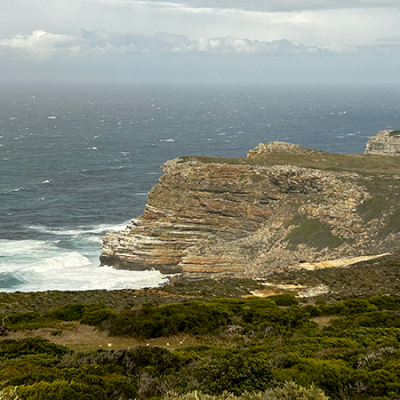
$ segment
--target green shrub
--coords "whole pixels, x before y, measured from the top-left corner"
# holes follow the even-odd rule
[[[109,333],[112,335],[122,335],[146,338],[167,337],[181,332],[193,334],[193,335],[213,333],[221,327],[229,322],[230,314],[226,307],[222,307],[217,303],[212,302],[208,303],[204,303],[192,301],[183,303],[173,304],[157,307],[145,303],[142,308],[130,311],[127,311],[111,316],[109,320]]]
[[[296,297],[294,295],[288,294],[280,294],[278,295],[268,296],[267,299],[272,300],[273,300],[276,305],[279,306],[287,306],[298,305],[298,301]]]
[[[7,339],[0,342],[0,358],[9,359],[19,357],[23,355],[38,354],[45,354],[48,356],[61,356],[66,354],[71,351],[64,346],[63,346],[52,343],[49,340],[37,337],[35,338],[29,338],[19,341]]]
[[[274,375],[280,380],[292,380],[302,386],[308,387],[314,384],[329,395],[333,395],[338,398],[337,394],[342,390],[346,390],[348,385],[352,370],[343,360],[320,360],[313,358],[308,358],[303,360],[298,364],[289,369],[279,369]]]
[[[390,296],[376,296],[369,299],[368,298],[368,302],[376,306],[380,311],[385,310],[400,310],[400,299],[396,299]]]
[[[55,381],[55,380],[59,379],[59,375],[55,373],[50,373],[46,374],[42,373],[28,373],[30,374],[26,374],[18,376],[13,377],[7,381],[7,386],[18,386],[25,385],[23,386],[35,384],[33,383],[37,382],[46,382],[50,383]]]
[[[17,324],[25,322],[29,322],[37,320],[41,318],[40,314],[36,312],[21,312],[17,313],[14,313],[8,316],[7,319],[7,324]]]
[[[58,320],[67,321],[71,321],[80,320],[84,314],[88,314],[99,310],[106,309],[105,305],[103,303],[85,304],[75,303],[71,303],[56,308],[48,312],[47,315],[54,319]]]
[[[324,304],[319,307],[323,315],[345,315],[360,314],[369,312],[378,311],[378,307],[366,300],[354,299],[349,300],[340,301],[333,303]]]
[[[111,309],[100,309],[100,310],[88,312],[84,312],[80,321],[81,323],[93,326],[99,326],[102,322],[106,320],[112,316],[115,315],[114,311]]]
[[[74,400],[78,399],[87,400],[108,400],[105,391],[96,385],[87,385],[79,383],[63,381],[51,382],[53,383],[39,382],[29,386],[18,386],[17,389],[18,396],[25,400]]]
[[[344,315],[357,314],[366,313],[371,312],[378,311],[378,307],[365,300],[351,299],[353,300],[346,300],[343,302],[345,306],[345,310],[344,308],[343,313]]]
[[[250,353],[242,352],[238,354],[232,354],[226,353],[205,363],[198,368],[195,375],[200,382],[199,389],[206,394],[221,395],[225,390],[237,395],[247,391],[256,391],[265,390],[270,387],[272,378],[271,367],[267,361],[257,357],[251,357]]]
[[[322,315],[339,315],[343,313],[345,309],[346,308],[344,303],[340,301],[333,303],[321,304],[319,307],[321,311]]]
[[[80,320],[83,314],[85,309],[85,305],[83,304],[79,304],[71,303],[73,304],[69,304],[58,307],[48,312],[47,315],[56,320],[69,321]]]
[[[309,313],[311,317],[317,317],[322,315],[322,312],[320,308],[316,306],[311,305],[307,305],[302,308],[308,313]]]

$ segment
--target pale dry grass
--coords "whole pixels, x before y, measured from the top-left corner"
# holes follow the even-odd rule
[[[181,334],[166,338],[164,337],[145,340],[140,340],[133,338],[107,336],[107,332],[101,331],[93,327],[75,322],[67,322],[61,329],[57,330],[49,328],[43,328],[31,331],[25,330],[26,331],[8,332],[8,336],[0,337],[0,340],[10,339],[19,340],[31,337],[41,337],[47,339],[56,344],[63,345],[75,351],[94,351],[99,349],[112,350],[117,350],[131,348],[137,346],[151,346],[164,347],[173,350],[190,346],[207,345],[213,345],[217,344],[224,345],[228,345],[226,338],[220,338],[211,336],[203,337],[197,337],[185,334]]]

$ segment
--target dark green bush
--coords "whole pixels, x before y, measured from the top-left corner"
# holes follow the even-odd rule
[[[177,304],[172,304],[159,307],[155,307],[151,305],[145,305],[140,309],[123,312],[111,317],[109,321],[110,326],[109,331],[111,335],[120,335],[133,336],[143,338],[154,338],[163,336],[167,337],[182,332],[193,334],[206,334],[213,333],[221,327],[229,322],[230,314],[228,310],[217,303],[203,303],[194,301]]]
[[[302,308],[308,313],[309,313],[311,317],[317,317],[322,315],[322,312],[320,308],[316,306],[311,305],[307,305]]]
[[[42,373],[31,373],[23,375],[13,377],[7,381],[7,386],[18,386],[23,385],[25,386],[34,384],[36,382],[46,382],[50,383],[55,381],[59,379],[59,375],[55,373],[50,373],[46,374]]]
[[[394,298],[390,296],[376,296],[369,299],[368,298],[368,302],[376,306],[380,311],[385,310],[400,310],[400,299],[398,298]]]
[[[276,305],[281,306],[287,306],[298,305],[298,301],[296,297],[294,295],[288,294],[280,294],[278,295],[268,296],[268,300],[269,299],[274,301]]]
[[[343,313],[345,309],[346,308],[344,303],[340,301],[333,303],[321,304],[319,307],[321,311],[322,315],[338,315],[343,314]]]
[[[106,309],[105,305],[103,303],[87,304],[71,303],[56,308],[48,312],[47,315],[54,319],[58,320],[67,321],[71,321],[80,320],[84,314],[88,314],[99,310]]]
[[[80,321],[81,323],[93,326],[99,326],[101,323],[115,314],[113,310],[111,309],[100,309],[100,310],[88,312],[84,312]]]
[[[251,356],[250,352],[231,353],[227,352],[214,358],[198,367],[194,376],[200,381],[199,388],[203,393],[215,395],[221,395],[225,390],[238,396],[245,391],[263,391],[270,387],[272,378],[271,367],[267,360],[257,357]]]
[[[35,338],[29,338],[19,341],[7,339],[0,342],[0,358],[9,359],[19,357],[23,355],[38,354],[45,354],[49,356],[63,356],[71,351],[64,346],[63,346],[52,343],[49,340],[37,337]]]
[[[378,307],[373,304],[371,304],[366,300],[361,300],[355,299],[353,300],[346,300],[343,302],[345,306],[345,308],[343,311],[343,315],[360,314],[370,312],[378,311]]]
[[[324,304],[319,306],[320,309],[323,315],[345,315],[360,314],[368,312],[378,311],[378,307],[366,300],[358,299],[348,300],[340,301],[333,303]]]
[[[79,304],[71,303],[73,304],[69,304],[58,307],[48,312],[47,315],[56,320],[69,321],[80,320],[83,314],[85,309],[85,305],[83,304]]]
[[[14,313],[8,316],[7,319],[7,324],[16,324],[24,322],[29,322],[37,320],[41,318],[40,314],[36,312],[22,312],[18,313]]]

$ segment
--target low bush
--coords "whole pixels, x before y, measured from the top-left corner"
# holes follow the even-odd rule
[[[63,356],[71,351],[64,346],[55,344],[46,339],[37,337],[35,338],[29,338],[19,341],[8,339],[0,341],[0,358],[8,359],[15,358],[25,355],[38,354],[45,354],[49,356]]]
[[[324,395],[322,390],[311,387],[307,389],[299,386],[292,382],[286,382],[282,388],[272,388],[262,392],[257,392],[253,391],[249,392],[244,392],[237,396],[229,392],[224,392],[219,395],[208,395],[201,392],[191,392],[183,394],[179,394],[175,392],[168,392],[164,398],[166,400],[328,400],[328,397]]]
[[[84,312],[80,320],[81,323],[93,326],[98,326],[104,321],[115,315],[114,311],[112,309],[108,309],[104,308],[96,311],[86,312]]]
[[[278,295],[268,296],[267,300],[268,299],[273,300],[276,305],[281,306],[287,306],[298,305],[298,301],[296,297],[294,295],[286,294],[280,294]]]
[[[195,376],[200,381],[199,390],[207,394],[220,395],[226,390],[238,396],[245,391],[259,391],[265,390],[270,387],[272,378],[271,367],[268,361],[251,355],[249,352],[232,353],[226,352],[202,364],[196,371]]]
[[[43,382],[37,382],[32,385],[26,386],[18,386],[16,389],[18,395],[21,399],[28,400],[36,400],[40,399],[47,400],[74,400],[78,399],[93,400],[106,400],[108,399],[104,390],[100,387],[96,385],[87,385],[74,382],[58,381],[53,383]]]

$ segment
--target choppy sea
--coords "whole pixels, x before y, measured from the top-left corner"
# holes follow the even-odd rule
[[[110,267],[100,267],[98,260],[102,237],[107,232],[124,228],[131,218],[142,215],[148,192],[161,175],[160,167],[166,160],[183,155],[212,155],[224,157],[245,157],[247,151],[261,142],[279,140],[336,153],[363,153],[368,137],[384,128],[400,128],[400,87],[284,87],[170,86],[166,85],[130,86],[117,85],[45,86],[44,85],[0,86],[0,291],[30,291],[140,288],[159,285],[165,277],[156,271],[139,272],[116,270]]]

